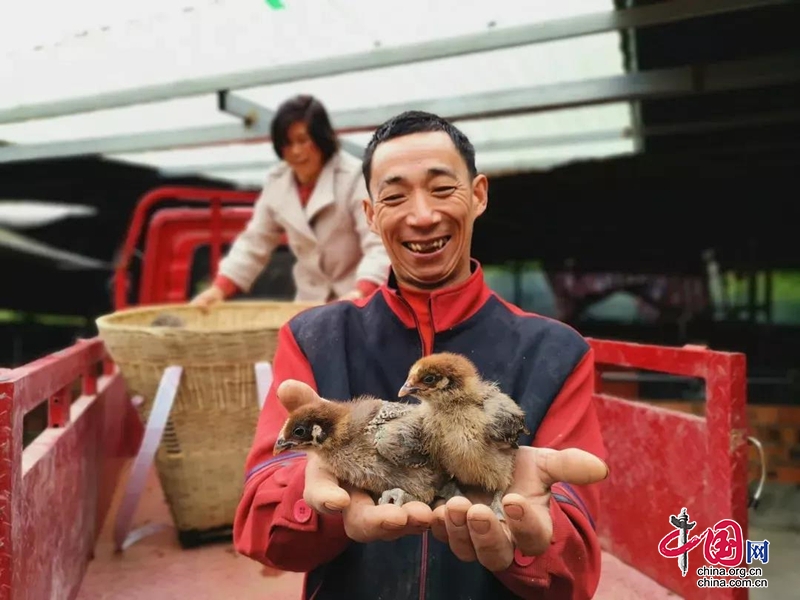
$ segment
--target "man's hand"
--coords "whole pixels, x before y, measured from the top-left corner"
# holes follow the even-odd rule
[[[310,453],[307,460],[305,479],[304,499],[309,506],[323,514],[341,513],[346,533],[352,540],[363,543],[380,540],[388,541],[407,535],[420,533],[429,528],[433,518],[433,510],[422,502],[411,502],[399,507],[393,504],[377,505],[368,494],[353,488],[343,489],[335,477],[314,454]]]
[[[422,502],[411,502],[399,507],[393,504],[377,505],[367,493],[353,488],[344,489],[316,453],[308,453],[305,474],[304,501],[312,508],[323,515],[341,513],[347,535],[355,541],[364,543],[379,540],[393,540],[406,535],[418,534],[429,528],[433,520],[433,510]],[[287,380],[278,387],[277,396],[282,405],[290,412],[308,403],[325,401],[309,386],[297,381]]]
[[[502,571],[511,565],[516,547],[525,555],[536,556],[545,552],[552,541],[553,525],[550,515],[551,487],[556,482],[584,485],[601,481],[608,476],[608,467],[602,460],[587,452],[577,449],[556,450],[540,448],[522,447],[518,450],[515,467],[514,480],[503,500],[506,523],[501,522],[486,504],[473,504],[468,498],[456,497],[435,509],[432,530],[436,538],[449,545],[454,554],[463,561],[478,561],[490,571]]]

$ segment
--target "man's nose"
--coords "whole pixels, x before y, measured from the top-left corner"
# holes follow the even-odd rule
[[[430,227],[436,224],[441,220],[441,216],[435,208],[433,199],[423,192],[417,192],[411,197],[410,211],[406,220],[410,226],[421,227]]]

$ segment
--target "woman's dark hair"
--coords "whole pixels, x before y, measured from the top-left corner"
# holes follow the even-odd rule
[[[296,122],[302,122],[306,124],[310,136],[323,154],[325,163],[339,149],[338,139],[325,108],[317,99],[309,95],[298,95],[283,102],[279,107],[271,124],[271,137],[276,154],[281,158],[283,149],[288,143],[288,131],[291,125]]]

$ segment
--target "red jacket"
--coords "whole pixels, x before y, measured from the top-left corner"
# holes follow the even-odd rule
[[[275,396],[276,385],[289,377],[307,382],[327,399],[342,400],[364,393],[394,399],[412,363],[423,354],[448,350],[468,355],[485,377],[494,380],[525,409],[528,427],[533,434],[523,441],[538,447],[563,448],[578,447],[605,458],[605,450],[593,404],[594,358],[590,346],[577,332],[562,323],[525,312],[499,298],[485,284],[480,266],[473,260],[473,274],[465,283],[424,296],[398,292],[394,278],[368,298],[357,302],[341,301],[304,311],[281,329],[273,366],[275,381],[266,400],[246,467],[246,483],[235,521],[234,538],[237,551],[273,568],[307,573],[303,598],[325,600],[329,598],[466,599],[589,599],[597,588],[601,565],[601,551],[593,520],[598,511],[599,493],[597,486],[553,485],[551,508],[555,539],[546,554],[527,558],[516,551],[514,563],[504,572],[491,573],[478,563],[463,563],[432,535],[408,536],[394,542],[354,543],[345,534],[340,516],[319,515],[303,502],[305,460],[302,454],[271,455],[273,446],[287,413]]]

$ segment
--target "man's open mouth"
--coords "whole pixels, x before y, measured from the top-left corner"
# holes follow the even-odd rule
[[[445,244],[449,241],[451,236],[444,236],[435,239],[417,242],[403,242],[404,246],[415,253],[426,254],[434,253],[444,247]]]

